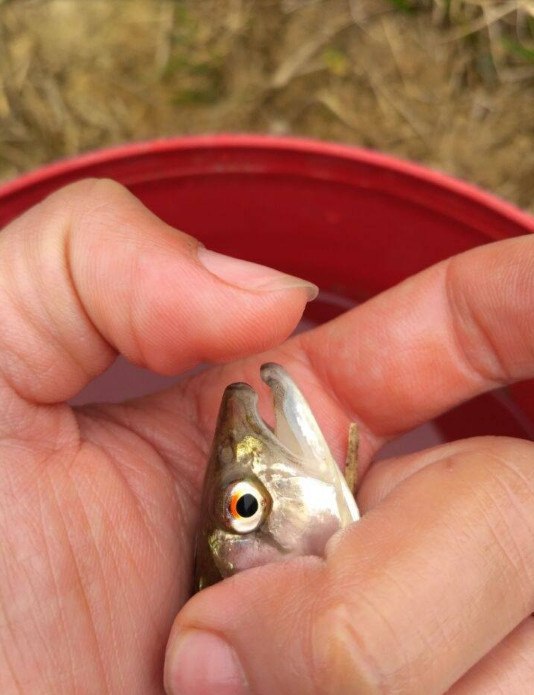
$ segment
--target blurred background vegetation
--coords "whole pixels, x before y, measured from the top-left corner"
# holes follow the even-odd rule
[[[62,157],[126,141],[181,134],[242,131],[317,137],[375,148],[430,165],[480,185],[534,213],[534,0],[0,0],[0,180]]]

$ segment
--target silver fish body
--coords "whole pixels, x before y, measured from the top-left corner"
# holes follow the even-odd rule
[[[334,459],[306,400],[287,373],[280,365],[271,363],[261,366],[261,376],[272,392],[276,424],[273,432],[260,416],[257,409],[257,394],[249,385],[242,383],[231,384],[224,392],[204,484],[195,561],[195,590],[199,590],[245,569],[302,555],[323,555],[326,543],[336,531],[359,519],[359,512],[352,493]]]

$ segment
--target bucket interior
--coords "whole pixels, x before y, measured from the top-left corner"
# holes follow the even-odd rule
[[[534,221],[514,208],[467,185],[389,157],[342,146],[296,140],[255,137],[220,136],[209,138],[178,139],[116,148],[56,164],[0,187],[0,226],[63,185],[86,176],[106,176],[122,182],[164,221],[200,239],[206,246],[220,252],[269,265],[317,283],[322,291],[319,299],[310,305],[305,316],[306,326],[319,324],[440,260],[483,243],[534,232]],[[383,455],[420,449],[437,442],[484,434],[503,435],[534,439],[534,381],[481,396],[460,406],[388,446]],[[97,379],[74,400],[78,403],[99,400],[115,401],[159,389],[175,381],[144,372],[120,360],[109,372]]]

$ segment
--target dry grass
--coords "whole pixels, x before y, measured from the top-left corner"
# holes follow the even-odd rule
[[[534,212],[534,0],[203,0],[0,0],[0,178],[7,178],[54,159],[109,144],[170,134],[229,131],[246,131],[304,135],[360,144],[419,161],[473,181]]]

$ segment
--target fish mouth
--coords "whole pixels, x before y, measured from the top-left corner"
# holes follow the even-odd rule
[[[307,401],[286,370],[279,364],[272,362],[261,365],[260,370],[261,378],[271,391],[275,420],[274,429],[265,423],[258,411],[258,394],[249,384],[242,382],[231,383],[224,391],[213,445],[218,453],[215,458],[216,466],[230,474],[237,463],[236,458],[242,443],[252,436],[262,442],[271,453],[271,462],[274,457],[292,463],[301,475],[309,476],[330,484],[335,488],[339,507],[345,509],[347,517],[353,520],[359,519],[359,513],[353,495],[331,453],[328,445]]]
[[[332,456],[328,445],[306,400],[286,370],[279,364],[272,362],[261,365],[260,376],[271,392],[275,423],[274,427],[270,427],[258,413],[258,395],[252,386],[243,382],[232,383],[225,390],[222,401],[216,433],[226,437],[231,434],[236,444],[248,434],[258,436],[299,462],[307,474],[325,478],[333,467],[339,470]]]

